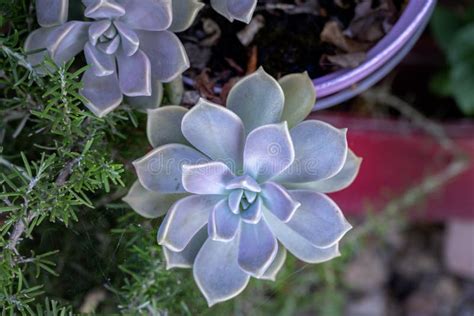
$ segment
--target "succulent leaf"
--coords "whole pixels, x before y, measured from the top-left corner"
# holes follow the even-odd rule
[[[232,17],[238,20],[243,22],[248,23],[251,21],[252,16],[257,4],[257,0],[227,0],[227,5],[228,11]]]
[[[276,280],[276,276],[283,266],[286,259],[287,253],[286,248],[279,244],[278,247],[278,251],[272,263],[267,269],[261,277],[260,275],[260,279],[264,279],[274,281]]]
[[[164,87],[164,93],[166,97],[166,101],[167,103],[163,105],[181,104],[184,94],[185,91],[184,86],[183,79],[182,75],[180,75],[173,80],[169,82],[164,84],[163,89]]]
[[[85,44],[84,51],[87,62],[91,65],[91,68],[94,74],[99,77],[112,75],[116,70],[115,60],[114,56],[108,55],[99,50],[88,42]]]
[[[209,217],[208,232],[209,236],[212,240],[221,241],[229,241],[233,239],[237,235],[239,227],[241,224],[241,220],[239,215],[233,213],[228,204],[227,200],[222,200],[213,208],[211,212]]]
[[[112,24],[111,20],[102,20],[91,24],[88,30],[89,40],[89,41],[92,46],[96,46],[98,42],[100,37],[110,28]]]
[[[228,166],[222,162],[215,161],[203,164],[183,165],[183,174],[182,178],[183,186],[187,192],[198,194],[226,194],[227,192],[226,185],[234,176]]]
[[[209,238],[204,244],[196,257],[193,267],[193,273],[196,283],[205,297],[210,307],[215,304],[232,298],[236,296],[244,290],[248,283],[250,276],[241,269],[237,262],[239,239],[235,238],[231,241],[227,242],[215,241]]]
[[[338,244],[332,246],[327,248],[319,248],[315,246],[310,242],[288,226],[286,225],[267,210],[264,210],[264,217],[270,228],[277,238],[285,247],[289,251],[296,257],[301,260],[308,263],[321,263],[332,259],[340,255]]]
[[[230,21],[238,20],[245,23],[250,23],[252,16],[257,4],[257,0],[211,0],[211,4],[214,9],[219,13],[225,17]]]
[[[258,181],[266,181],[278,175],[292,164],[295,157],[295,153],[290,135],[286,122],[278,124],[273,124],[262,126],[252,131],[248,136],[245,144],[244,155],[244,172],[253,178]]]
[[[162,100],[162,89],[161,82],[171,82],[189,67],[189,61],[183,46],[177,37],[167,30],[172,22],[172,4],[170,0],[83,0],[85,22],[79,21],[66,22],[69,0],[36,0],[39,23],[44,27],[31,33],[25,42],[25,51],[31,51],[46,48],[45,51],[36,52],[28,57],[29,62],[34,66],[41,64],[48,53],[56,64],[60,66],[84,50],[87,63],[94,69],[83,76],[83,95],[87,100],[86,106],[97,115],[105,115],[117,107],[117,102],[121,103],[125,94],[128,98],[127,103],[140,109],[156,108]],[[44,74],[49,70],[41,66],[40,73]],[[103,91],[104,95],[99,95],[99,86]],[[117,91],[121,91],[123,95],[118,98]],[[92,78],[93,75],[104,78]]]
[[[348,146],[347,147],[346,130],[337,129],[326,123],[320,121],[310,120],[301,123],[291,129],[290,133],[295,152],[295,158],[293,164],[275,179],[282,184],[287,182],[298,183],[316,181],[329,178],[337,174],[342,168],[346,159]],[[318,137],[313,136],[318,134]]]
[[[123,53],[117,54],[118,70],[120,74],[128,74],[126,75],[120,75],[119,80],[120,88],[123,94],[129,96],[149,96],[152,94],[151,77],[151,66],[148,57],[140,49],[133,56],[127,56]]]
[[[330,199],[326,195],[316,192],[301,190],[289,191],[293,199],[301,203],[301,205],[296,211],[290,220],[285,224],[309,241],[315,246],[321,248],[327,248],[339,242],[343,235],[351,229],[351,225],[347,222],[338,206]]]
[[[124,52],[126,56],[132,56],[138,51],[139,47],[139,39],[137,34],[125,24],[119,21],[114,21],[115,28],[120,35],[121,42],[123,54]],[[143,75],[149,77],[148,73]]]
[[[316,101],[316,92],[312,82],[307,73],[306,72],[301,74],[292,74],[282,77],[279,81],[284,93],[285,98],[285,102],[281,120],[287,122],[290,129],[295,126],[308,116],[311,112]]]
[[[187,193],[179,194],[164,194],[150,191],[145,188],[141,185],[139,181],[135,181],[128,193],[123,199],[127,203],[139,214],[146,218],[157,218],[165,215],[169,208],[178,200],[188,195]]]
[[[91,24],[88,22],[83,22],[71,21],[59,26],[55,27],[49,35],[47,40],[48,50],[52,59],[54,60],[57,65],[61,65],[71,59],[82,51],[88,39],[88,28]]]
[[[258,71],[240,80],[230,91],[227,100],[227,107],[238,115],[242,120],[245,126],[247,134],[256,128],[264,125],[282,122],[280,121],[284,103],[284,93],[277,81],[260,68]]]
[[[195,234],[188,244],[182,251],[178,252],[173,251],[164,246],[163,251],[165,257],[167,269],[178,268],[191,268],[195,260],[197,254],[208,237],[207,228],[202,228],[199,232]]]
[[[69,0],[36,0],[36,4],[37,14],[38,23],[43,27],[50,27],[62,24],[66,22],[68,17],[69,4]]]
[[[241,217],[244,222],[248,223],[255,224],[259,222],[262,216],[262,199],[259,197],[257,197],[254,202],[250,202],[247,198],[247,203],[248,201],[249,205],[247,209],[241,213]]]
[[[151,96],[125,97],[126,103],[135,109],[146,113],[148,109],[149,110],[157,109],[162,103],[164,92],[163,84],[158,80],[152,80],[151,86],[152,92]]]
[[[193,164],[208,162],[209,158],[191,147],[180,144],[169,144],[157,148],[142,158],[133,162],[139,179],[142,185],[149,190],[166,193],[181,193],[186,192],[182,183],[182,167],[186,164]]]
[[[279,219],[284,222],[288,222],[292,217],[296,210],[300,207],[301,203],[293,199],[287,191],[280,185],[276,183],[272,182],[268,182],[262,185],[262,192],[261,196],[267,209],[268,209]]]
[[[173,20],[169,30],[173,32],[181,32],[189,28],[195,19],[199,11],[204,7],[203,3],[196,0],[181,0],[177,1],[172,1]]]
[[[133,29],[149,31],[162,31],[168,29],[172,21],[172,9],[170,0],[120,0],[120,2],[123,6],[125,10],[125,14],[119,19]]]
[[[119,87],[119,82],[116,73],[106,76],[96,76],[93,69],[91,68],[84,73],[82,80],[84,85],[80,92],[89,102],[85,104],[96,116],[103,117],[121,104],[123,97]]]
[[[188,68],[189,68],[189,60],[182,44],[176,35],[168,31],[150,32],[152,31],[136,31],[140,40],[140,47],[147,55],[151,62],[152,70],[152,78],[164,82],[169,82],[173,80]]]
[[[188,145],[188,142],[181,131],[181,123],[184,116],[188,111],[186,108],[179,106],[166,106],[156,109],[152,109],[148,111],[147,122],[147,134],[150,144],[155,148],[168,144],[175,143]]]
[[[287,121],[279,122],[284,99],[280,85],[261,70],[256,74],[243,79],[244,84],[237,84],[230,93],[235,98],[230,100],[235,112],[201,99],[191,111],[178,107],[167,107],[150,111],[148,135],[153,146],[173,141],[180,142],[185,138],[191,145],[169,144],[157,148],[134,165],[144,188],[158,193],[177,192],[193,194],[178,201],[171,207],[159,231],[158,240],[165,248],[165,253],[169,266],[193,267],[196,282],[210,305],[229,299],[239,294],[247,284],[250,276],[273,280],[283,265],[287,249],[301,260],[312,263],[324,262],[339,255],[338,243],[351,227],[336,204],[318,190],[343,188],[351,182],[358,170],[359,160],[347,147],[346,132],[319,121],[305,121],[288,130]],[[245,139],[244,124],[249,124],[239,113],[238,99],[243,108],[250,108],[248,102],[272,101],[277,110],[276,123],[255,123]],[[202,245],[195,259],[196,249],[193,241],[205,228],[208,238],[203,245],[201,236],[197,245]],[[151,172],[156,164],[169,166],[165,172]],[[266,98],[264,90],[280,93],[281,98],[273,96]],[[300,75],[287,80],[302,82]],[[293,118],[295,124],[301,119],[301,115]],[[162,133],[163,126],[173,134]],[[298,96],[290,96],[289,100],[298,100]],[[308,95],[299,99],[310,101]],[[287,190],[300,187],[307,190]],[[173,163],[186,160],[186,164]]]
[[[85,16],[92,19],[99,19],[116,18],[125,15],[125,8],[113,0],[92,0],[88,2],[88,3],[84,12]]]
[[[55,31],[57,27],[52,27],[48,28],[41,28],[36,30],[29,34],[25,42],[24,47],[25,52],[28,54],[27,57],[28,62],[33,66],[39,66],[49,54],[47,50],[49,39],[50,34]],[[42,66],[36,68],[39,74],[44,75],[49,71],[44,65],[40,65]],[[34,51],[36,53],[30,53]]]
[[[235,189],[230,192],[228,196],[228,205],[230,210],[235,214],[239,214],[241,200],[244,194],[244,190],[242,189]]]
[[[265,221],[261,220],[257,224],[243,223],[242,224],[239,247],[238,261],[240,268],[253,276],[257,277],[261,277],[271,264],[276,256],[278,249],[278,244],[275,237],[269,228]]]
[[[315,191],[323,193],[330,193],[339,191],[344,189],[351,185],[355,179],[359,171],[362,159],[356,156],[352,151],[353,150],[348,150],[347,157],[342,169],[335,175],[329,178],[322,180],[312,182],[300,183],[285,183],[284,186],[289,189],[303,189]]]
[[[210,212],[215,205],[219,202],[219,197],[207,195],[191,195],[180,200],[172,206],[164,219],[162,224],[159,229],[157,239],[159,244],[163,245],[169,249],[176,252],[183,251],[192,239],[194,235],[198,232],[207,224]]]
[[[225,108],[201,99],[184,117],[182,123],[182,130],[183,134],[189,142],[199,150],[209,156],[211,159],[224,162],[234,171],[241,169],[242,165],[242,153],[244,142],[244,127],[242,122],[238,116]]]

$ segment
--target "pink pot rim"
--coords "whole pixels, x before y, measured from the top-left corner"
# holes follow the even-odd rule
[[[436,4],[436,0],[411,0],[408,4],[398,21],[386,36],[381,40],[369,51],[367,60],[359,66],[353,69],[338,71],[313,80],[313,83],[317,92],[318,98],[321,98],[336,93],[353,85],[368,76],[381,67],[397,53],[410,39],[421,28],[426,24],[426,20],[430,18],[433,6]]]

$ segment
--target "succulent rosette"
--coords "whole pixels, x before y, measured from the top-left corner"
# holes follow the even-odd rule
[[[232,22],[236,20],[247,23],[249,23],[251,19],[257,4],[257,0],[211,0],[211,6],[219,13],[225,17]]]
[[[183,46],[178,37],[171,31],[182,31],[189,26],[203,4],[194,0],[173,1],[169,0],[83,0],[85,21],[68,21],[69,0],[36,0],[37,18],[41,28],[31,33],[25,42],[25,51],[30,52],[46,49],[29,55],[29,61],[34,65],[40,64],[47,53],[58,66],[84,51],[87,63],[91,66],[82,76],[83,88],[80,93],[88,100],[87,107],[98,116],[104,116],[122,103],[124,95],[132,98],[128,101],[141,107],[144,103],[159,104],[161,82],[170,82],[189,67],[189,61]],[[77,6],[79,2],[70,2]]]
[[[323,122],[314,120],[302,121],[310,112],[315,100],[314,88],[307,74],[296,74],[285,76],[278,82],[261,69],[236,83],[229,93],[226,108],[201,99],[191,110],[177,106],[168,106],[149,111],[147,131],[150,142],[155,149],[134,163],[139,179],[124,199],[138,213],[150,219],[166,214],[158,233],[158,241],[163,247],[168,267],[192,267],[195,280],[210,305],[229,299],[239,294],[246,286],[250,277],[274,280],[286,257],[286,250],[307,263],[317,263],[329,260],[339,255],[338,245],[341,238],[351,227],[336,204],[325,194],[343,189],[353,181],[359,169],[360,161],[348,148],[345,130],[337,129]]]

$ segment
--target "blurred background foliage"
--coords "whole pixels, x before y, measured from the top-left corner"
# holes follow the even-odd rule
[[[407,238],[418,231],[406,219],[404,211],[423,200],[425,195],[434,188],[430,179],[393,200],[386,208],[373,215],[369,204],[367,218],[360,222],[352,221],[356,229],[349,234],[341,249],[342,257],[321,265],[305,265],[290,256],[275,282],[253,280],[248,288],[237,298],[209,309],[194,283],[190,269],[166,271],[161,250],[156,243],[156,231],[160,220],[146,220],[135,214],[120,200],[135,178],[130,162],[150,150],[145,133],[146,116],[124,107],[100,120],[84,108],[78,92],[82,71],[80,59],[64,65],[47,77],[39,77],[26,61],[21,47],[26,36],[36,26],[33,3],[29,0],[0,0],[0,273],[0,307],[3,315],[70,315],[74,313],[169,315],[340,315],[346,313],[348,303],[358,299],[363,291],[379,292],[382,286],[389,284],[396,300],[405,300],[407,293],[418,293],[420,280],[433,281],[433,266],[416,263],[419,253],[425,251],[431,260],[439,255],[439,242],[422,240],[412,244]],[[474,14],[466,12],[462,19],[450,11],[441,8],[435,15],[432,30],[446,56],[445,69],[432,81],[436,92],[453,96],[465,113],[473,115],[474,58]],[[406,256],[415,262],[399,263],[410,266],[409,274],[402,269],[387,270]],[[439,303],[449,307],[444,315],[450,315],[457,300],[445,302],[445,294]],[[425,234],[436,234],[442,228],[430,226],[421,228]],[[413,272],[418,278],[415,286],[412,280]],[[364,266],[366,275],[356,270]],[[449,283],[450,294],[456,286]]]
[[[452,96],[463,113],[467,115],[474,116],[474,80],[474,3],[462,10],[450,8],[442,6],[438,6],[432,18],[431,27],[433,35],[439,46],[443,51],[445,55],[446,63],[445,67],[432,79],[432,90],[437,93],[443,96]]]

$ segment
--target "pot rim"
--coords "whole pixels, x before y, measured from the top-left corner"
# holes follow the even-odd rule
[[[386,36],[379,41],[367,54],[367,60],[357,67],[353,69],[348,69],[340,70],[335,72],[313,80],[313,83],[317,92],[318,98],[323,98],[355,85],[381,67],[390,60],[396,54],[415,36],[419,33],[420,28],[423,29],[430,17],[437,0],[411,0],[400,17],[397,22]]]
[[[368,89],[377,83],[390,73],[404,58],[409,53],[420,37],[429,21],[427,19],[424,24],[417,30],[415,35],[410,39],[400,51],[383,65],[367,77],[350,87],[333,94],[317,100],[312,110],[312,111],[316,111],[331,107],[331,106],[339,104],[352,98]]]

